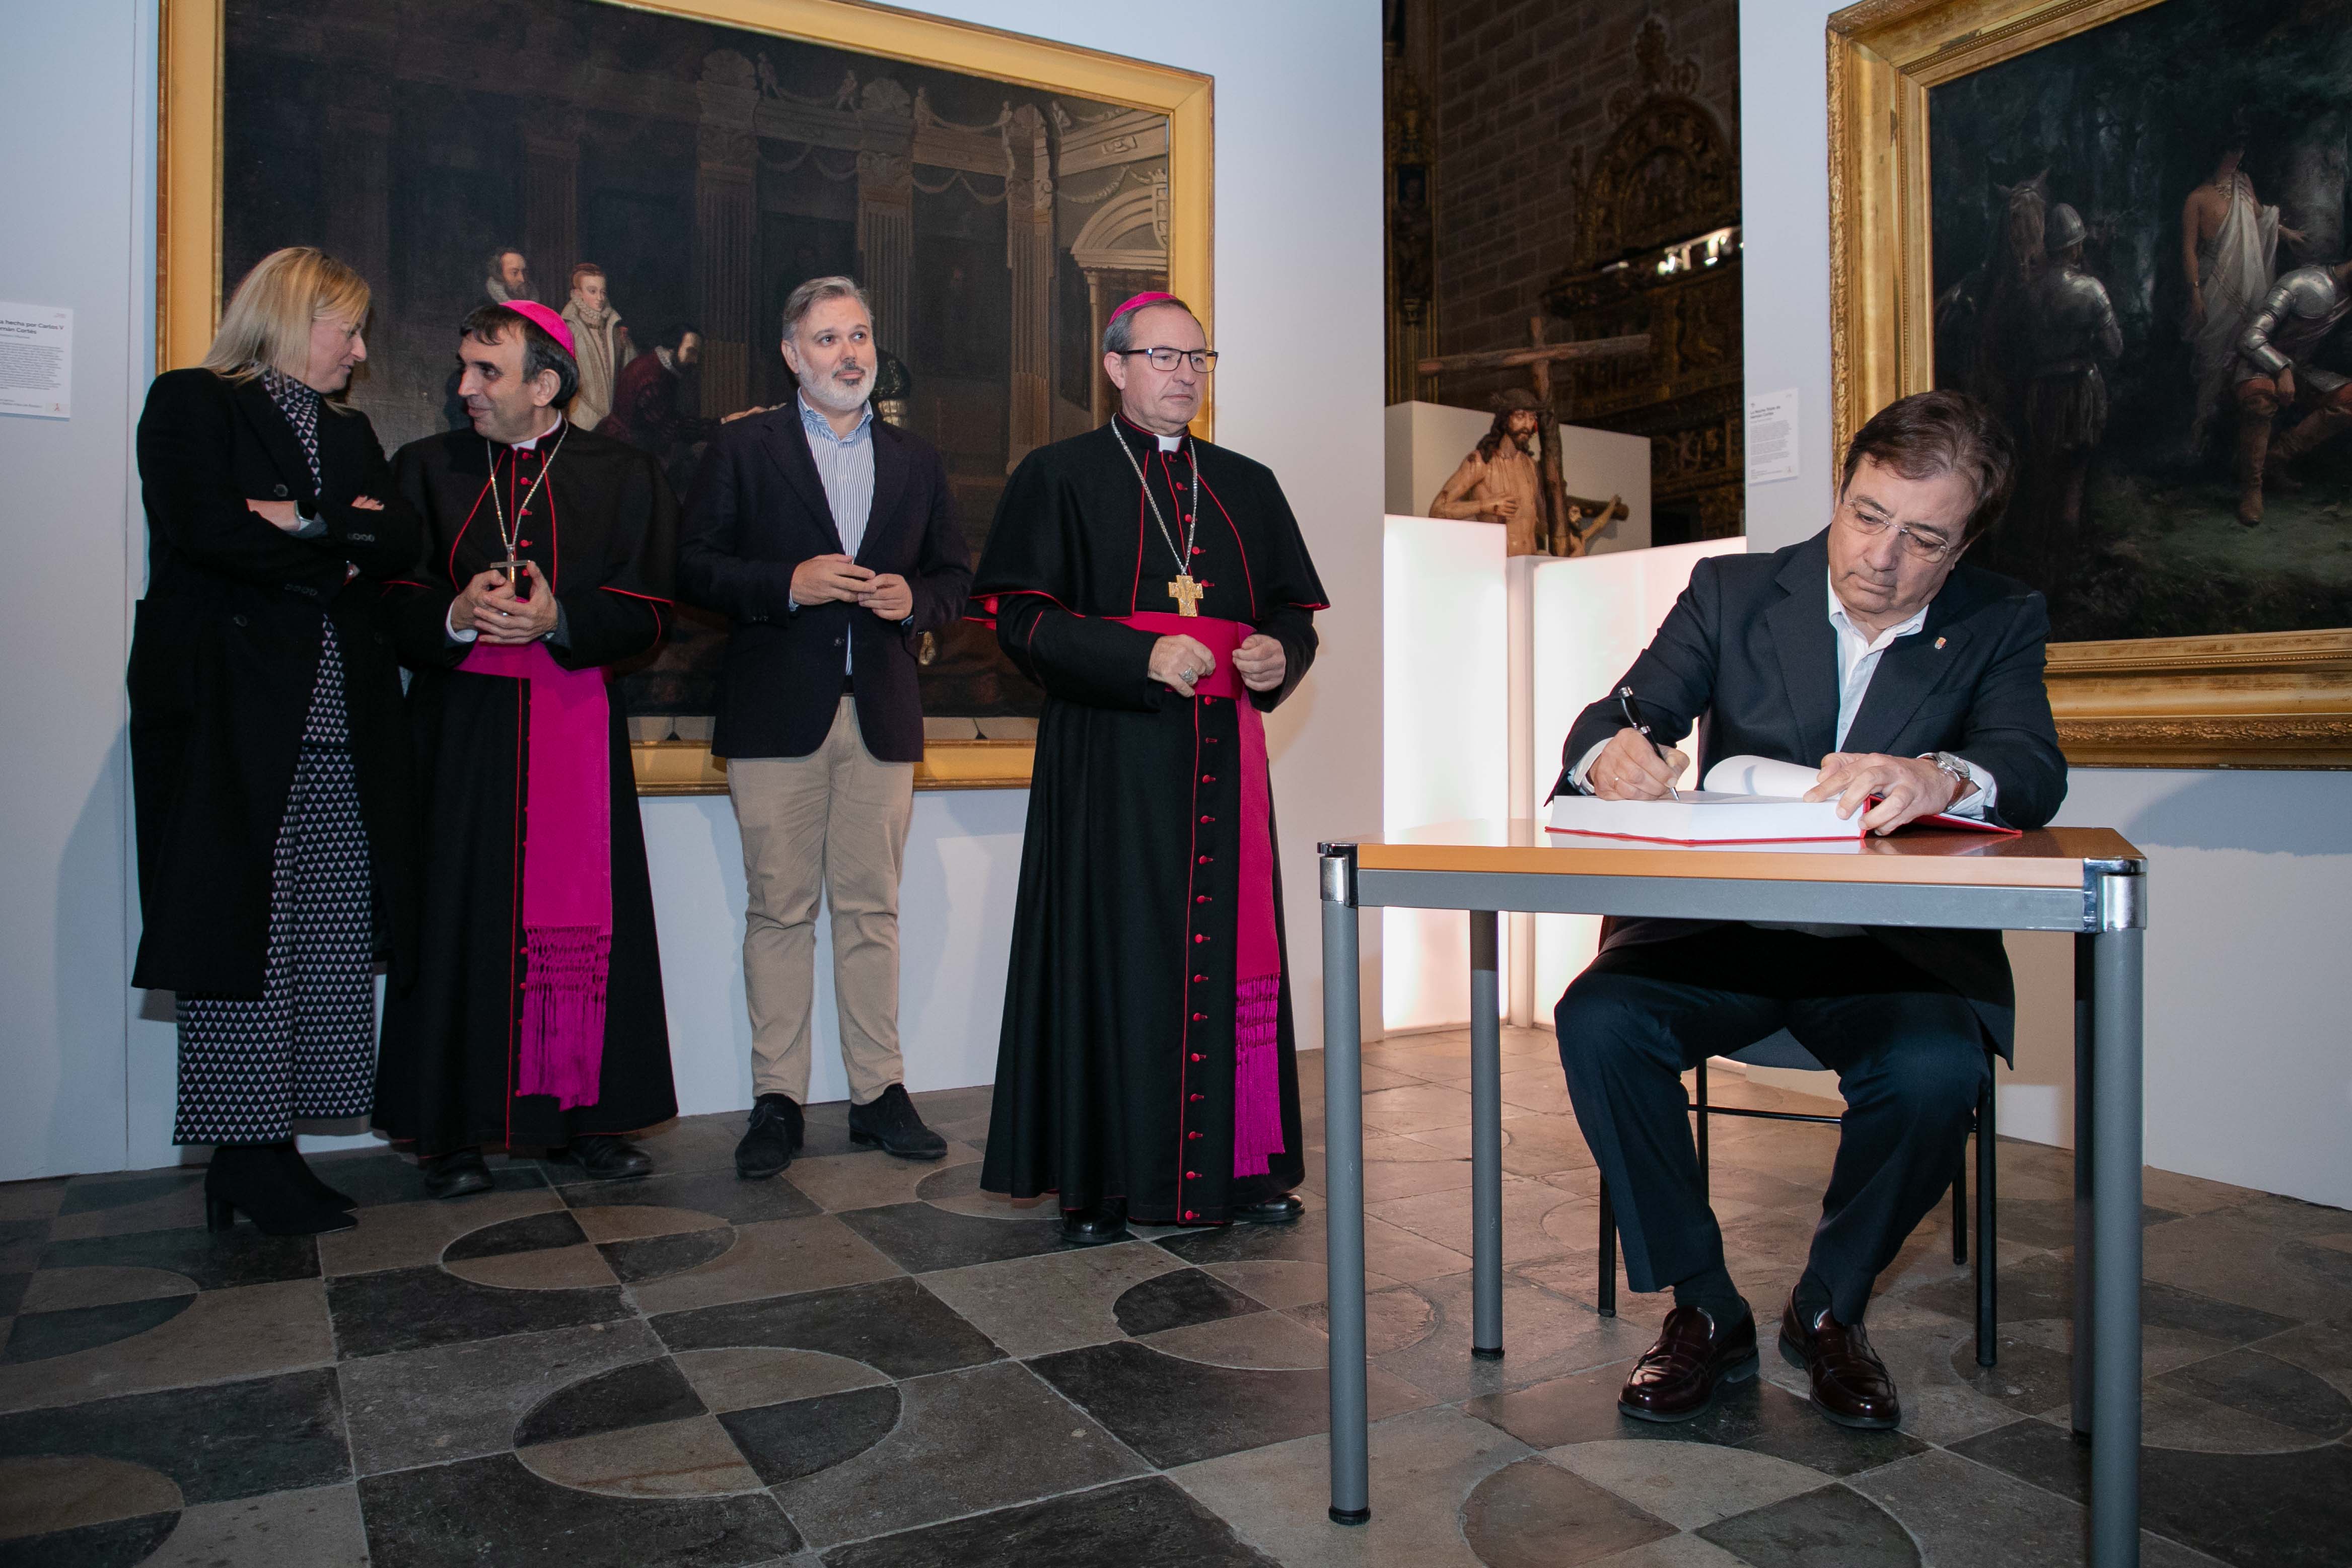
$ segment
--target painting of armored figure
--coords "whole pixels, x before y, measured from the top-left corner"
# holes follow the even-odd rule
[[[1999,411],[2017,444],[2020,484],[2007,517],[1974,556],[2044,591],[2058,642],[2299,631],[2352,626],[2352,248],[2347,239],[2347,139],[2352,139],[2352,5],[2344,0],[2170,0],[1930,89],[1928,99],[1934,380],[1982,396]]]
[[[795,384],[778,351],[781,305],[809,277],[851,274],[870,296],[880,356],[875,410],[940,449],[975,559],[1010,471],[1032,448],[1102,424],[1110,407],[1095,346],[1108,310],[1134,292],[1171,286],[1171,116],[1043,87],[1060,64],[1017,81],[729,25],[680,4],[657,9],[585,0],[210,0],[221,9],[220,287],[279,246],[318,244],[359,269],[375,289],[368,363],[352,395],[390,447],[451,426],[457,323],[482,299],[530,298],[563,310],[593,348],[582,355],[590,396],[575,416],[655,452],[681,492],[690,484],[702,442],[730,414],[790,403]],[[919,652],[926,712],[986,723],[1037,714],[1043,694],[1013,670],[985,628],[966,622],[926,637]],[[625,682],[638,739],[707,738],[725,623],[688,611],[656,663]]]

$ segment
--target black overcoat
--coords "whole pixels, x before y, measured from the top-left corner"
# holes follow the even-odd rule
[[[983,1187],[1021,1196],[1056,1191],[1067,1208],[1123,1196],[1139,1221],[1218,1223],[1234,1206],[1295,1187],[1303,1172],[1289,965],[1286,954],[1276,1026],[1283,1146],[1264,1177],[1234,1176],[1239,717],[1231,700],[1186,700],[1147,674],[1156,633],[1118,624],[1114,617],[1176,608],[1165,593],[1176,563],[1113,433],[1149,468],[1162,512],[1181,536],[1192,493],[1181,458],[1164,459],[1149,435],[1122,421],[1032,452],[1011,479],[972,587],[976,605],[992,608],[1001,647],[1045,692],[1023,854]],[[1283,685],[1249,700],[1269,711],[1297,688],[1318,648],[1311,616],[1325,597],[1293,515],[1271,470],[1226,448],[1193,442],[1201,464],[1202,516],[1189,564],[1204,592],[1201,615],[1247,624],[1282,642],[1287,663]]]
[[[456,590],[504,557],[493,508],[484,495],[491,458],[483,439],[469,430],[428,437],[402,447],[394,459],[396,487],[424,518],[424,546],[413,569],[385,590],[383,611],[403,661],[415,672],[409,691],[425,846],[416,976],[387,997],[373,1125],[430,1155],[480,1144],[560,1148],[577,1134],[634,1131],[677,1112],[650,884],[623,708],[614,693],[608,731],[613,925],[599,1099],[565,1112],[551,1096],[513,1092],[522,1002],[521,858],[530,849],[527,682],[458,668],[470,648],[447,637],[446,621]],[[539,496],[515,530],[520,555],[537,563],[560,600],[569,637],[545,645],[557,663],[570,670],[613,666],[653,651],[669,616],[677,511],[673,492],[650,454],[577,427],[569,430]]]
[[[677,584],[683,600],[726,614],[731,620],[711,750],[721,758],[805,757],[824,742],[837,712],[845,658],[854,651],[854,689],[860,732],[866,749],[882,762],[919,762],[924,741],[915,646],[921,633],[938,631],[962,616],[972,571],[943,461],[929,442],[877,418],[869,425],[876,476],[871,512],[854,561],[877,573],[901,574],[912,591],[913,607],[904,625],[885,622],[870,610],[839,601],[792,608],[789,595],[793,574],[803,561],[844,551],[795,400],[782,408],[728,423],[712,437],[686,503],[678,546]]]
[[[137,453],[150,531],[149,585],[137,611],[129,665],[130,727],[142,930],[132,984],[198,994],[258,997],[263,983],[274,857],[330,618],[340,641],[355,776],[369,843],[380,957],[404,971],[413,931],[415,886],[412,777],[396,661],[372,613],[383,580],[405,568],[417,552],[419,519],[395,492],[383,454],[366,416],[330,404],[317,422],[321,482],[315,484],[300,441],[259,380],[235,384],[202,368],[168,372],[152,383],[137,431]],[[296,501],[326,524],[323,537],[294,538],[247,509],[247,500]],[[361,495],[384,501],[383,511],[352,507]]]
[[[1650,645],[1611,690],[1630,684],[1662,741],[1675,742],[1697,726],[1699,776],[1723,756],[1757,755],[1813,767],[1835,749],[1839,700],[1836,635],[1828,619],[1828,531],[1772,553],[1704,558]],[[2068,780],[2042,675],[2049,623],[2044,597],[2021,582],[1963,563],[1955,568],[1930,605],[1921,631],[1897,639],[1883,654],[1842,750],[1912,757],[1949,751],[1985,769],[1996,781],[1994,820],[2025,830],[2044,826],[2063,803]],[[2014,988],[2000,931],[1880,927],[1869,935],[1965,996],[2004,1056],[2014,1047]],[[1613,699],[1603,698],[1580,713],[1564,746],[1564,773],[1624,722]],[[1720,922],[1638,918],[1611,921],[1604,946],[1667,940]]]

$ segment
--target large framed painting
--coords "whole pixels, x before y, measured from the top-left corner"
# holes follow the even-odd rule
[[[675,386],[676,419],[630,437],[655,448],[682,494],[711,421],[793,396],[777,345],[780,304],[806,278],[850,273],[870,294],[882,360],[876,410],[940,448],[976,559],[1011,468],[1033,448],[1102,423],[1111,396],[1094,350],[1107,312],[1130,292],[1171,288],[1211,321],[1212,80],[1193,73],[847,0],[164,0],[158,368],[200,361],[228,289],[259,258],[286,244],[316,244],[359,268],[374,287],[370,359],[352,394],[390,447],[463,422],[450,395],[456,322],[503,289],[563,308],[587,266],[600,270],[604,309],[619,313],[614,366],[650,354]],[[967,623],[925,638],[918,653],[929,737],[918,788],[1025,784],[1042,694],[1015,672],[984,628]],[[726,623],[688,610],[660,654],[623,679],[642,792],[723,791],[708,743]]]
[[[2000,411],[2021,454],[2017,498],[1979,556],[2045,592],[2053,614],[2048,683],[2067,755],[2083,765],[2352,767],[2352,241],[2347,241],[2347,125],[2352,125],[2352,4],[2345,0],[1873,0],[1832,15],[1828,28],[1834,440],[1896,396],[1938,384],[1974,392]]]

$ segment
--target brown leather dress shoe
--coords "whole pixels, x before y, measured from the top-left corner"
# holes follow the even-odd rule
[[[1619,1408],[1625,1415],[1652,1422],[1673,1423],[1692,1419],[1708,1408],[1722,1384],[1745,1382],[1757,1374],[1759,1365],[1753,1314],[1748,1314],[1728,1330],[1719,1330],[1708,1313],[1697,1307],[1676,1307],[1668,1313],[1655,1343],[1639,1360],[1620,1394]]]
[[[1785,1358],[1810,1374],[1812,1401],[1829,1421],[1852,1428],[1874,1430],[1894,1428],[1901,1417],[1895,1384],[1870,1344],[1863,1325],[1842,1325],[1825,1310],[1811,1327],[1803,1322],[1792,1296],[1784,1312],[1779,1344]]]

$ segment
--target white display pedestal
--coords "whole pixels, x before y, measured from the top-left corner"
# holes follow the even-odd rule
[[[1510,795],[1507,589],[1504,531],[1488,523],[1391,515],[1384,519],[1383,569],[1384,681],[1383,830],[1391,833],[1427,823],[1507,816]],[[1468,920],[1461,911],[1382,910],[1381,1028],[1391,1034],[1464,1026],[1468,1019]]]
[[[1527,556],[1508,563],[1511,638],[1511,816],[1537,816],[1562,767],[1562,749],[1570,726],[1587,705],[1608,693],[1651,639],[1700,559],[1711,554],[1741,552],[1745,540],[1735,538],[1564,560]],[[1514,984],[1506,990],[1512,1023],[1528,1025],[1598,952],[1598,917],[1520,914],[1509,919]]]
[[[1493,525],[1393,514],[1384,519],[1384,832],[1469,818],[1535,816],[1559,770],[1561,745],[1578,711],[1608,690],[1649,640],[1702,556],[1740,550],[1739,539],[1560,560],[1546,557],[1505,558],[1502,531]],[[1391,1035],[1467,1026],[1467,921],[1460,912],[1383,910],[1381,1030]],[[1599,922],[1590,917],[1512,915],[1499,977],[1513,1023],[1528,1025],[1593,954]]]

